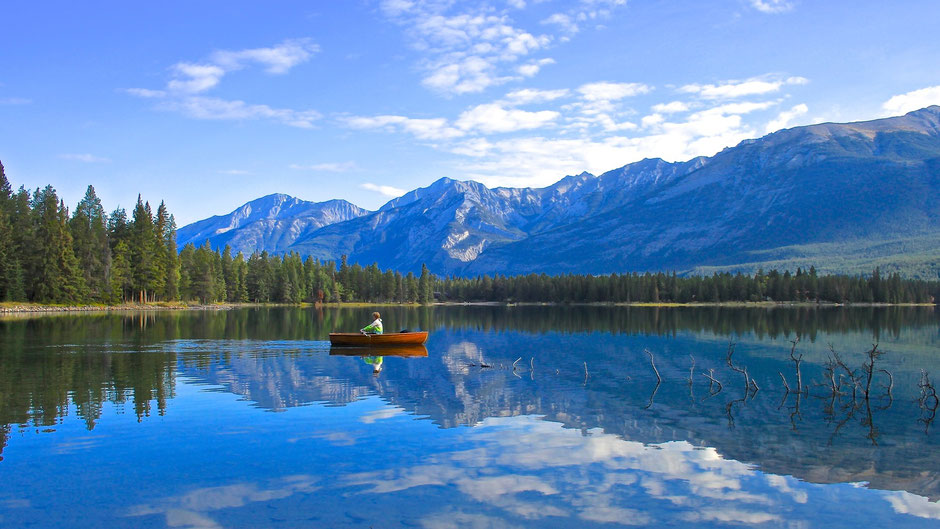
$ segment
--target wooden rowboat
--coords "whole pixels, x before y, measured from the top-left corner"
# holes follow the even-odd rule
[[[330,341],[332,346],[373,347],[398,346],[405,345],[423,345],[427,340],[428,332],[423,331],[419,332],[412,332],[381,334],[341,333],[329,333]]]

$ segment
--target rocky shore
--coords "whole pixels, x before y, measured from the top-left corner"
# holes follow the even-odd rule
[[[232,305],[197,305],[175,304],[133,304],[111,305],[85,305],[71,306],[47,305],[24,303],[0,304],[0,315],[9,314],[42,313],[92,312],[123,311],[155,311],[178,310],[223,310],[232,308]]]

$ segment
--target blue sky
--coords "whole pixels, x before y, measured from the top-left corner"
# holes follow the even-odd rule
[[[230,2],[15,2],[4,7],[4,41],[0,56],[0,158],[13,185],[31,188],[51,183],[72,207],[92,183],[108,209],[132,206],[139,192],[153,203],[164,199],[180,225],[230,211],[249,200],[277,191],[317,202],[339,197],[373,210],[393,196],[443,177],[478,180],[490,186],[544,186],[583,169],[597,174],[646,157],[680,160],[708,154],[776,129],[817,122],[873,119],[940,103],[940,40],[935,33],[940,7],[937,1],[866,1],[752,0],[678,1],[624,0],[455,2],[444,0],[385,0]]]

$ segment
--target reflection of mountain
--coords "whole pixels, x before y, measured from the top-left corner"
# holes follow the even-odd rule
[[[878,447],[868,439],[863,406],[833,435],[837,423],[848,415],[836,402],[831,419],[825,415],[826,401],[810,397],[801,399],[800,415],[791,419],[795,402],[792,395],[781,407],[778,371],[790,374],[791,367],[761,351],[740,351],[735,359],[747,365],[763,389],[754,398],[741,402],[743,381],[724,364],[724,345],[712,345],[681,334],[675,338],[619,337],[606,334],[544,334],[457,332],[436,334],[427,359],[387,359],[382,375],[373,378],[370,368],[355,358],[329,357],[321,353],[273,356],[269,354],[238,356],[222,364],[184,370],[188,375],[226,388],[272,410],[313,401],[340,405],[373,393],[414,415],[426,416],[443,428],[476,425],[490,417],[536,415],[584,431],[600,428],[606,433],[647,444],[681,440],[715,448],[725,457],[759,465],[762,470],[815,482],[869,482],[873,488],[908,491],[933,498],[940,497],[940,464],[933,455],[939,439],[933,434],[925,436],[918,409],[910,402],[916,388],[915,366],[889,365],[895,377],[894,401],[890,408],[873,411]],[[712,367],[726,386],[723,392],[707,400],[707,382],[698,374],[692,399],[687,385],[691,351],[696,355],[697,373]],[[655,382],[643,349],[652,350],[664,380],[650,409],[645,409]],[[804,378],[819,378],[818,372],[804,365]],[[872,408],[887,404],[879,400]]]
[[[361,358],[329,356],[325,332],[365,321],[369,308],[344,310],[272,309],[44,318],[0,323],[0,451],[13,425],[53,425],[72,410],[92,428],[106,403],[132,402],[137,417],[147,416],[153,402],[160,413],[172,408],[176,376],[194,378],[246,398],[264,409],[277,410],[316,402],[339,406],[373,394],[411,414],[426,417],[442,428],[476,425],[492,417],[534,415],[583,431],[595,429],[643,444],[682,441],[713,447],[725,457],[758,465],[764,470],[816,482],[869,482],[875,488],[905,490],[934,498],[940,497],[940,463],[936,459],[938,434],[925,435],[914,399],[920,367],[936,373],[937,317],[933,310],[872,309],[655,309],[588,307],[440,307],[433,309],[388,309],[386,322],[403,327],[433,329],[427,358],[387,358],[379,376]],[[863,343],[878,332],[888,355],[881,361],[894,375],[894,401],[889,409],[883,400],[871,401],[873,421],[880,433],[875,448],[867,437],[867,409],[861,408],[832,436],[839,422],[847,417],[846,400],[834,403],[830,418],[825,414],[828,401],[812,397],[801,399],[800,415],[795,415],[793,395],[783,404],[779,371],[793,381],[787,340],[794,335],[815,336],[817,344],[805,343],[804,381],[820,380],[820,345],[832,340],[840,350],[857,353],[850,344]],[[725,366],[726,339],[743,335],[735,359],[747,367],[762,389],[753,399],[741,403],[743,379]],[[699,374],[710,369],[726,385],[723,393],[707,399],[707,381]],[[643,348],[651,350],[664,381],[647,410],[655,380]],[[693,399],[686,384],[691,353],[697,358]],[[845,354],[854,367],[862,364],[858,355]],[[905,349],[903,355],[891,346],[893,338]]]

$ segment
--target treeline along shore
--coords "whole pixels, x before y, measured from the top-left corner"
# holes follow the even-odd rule
[[[763,302],[925,304],[940,300],[940,281],[908,280],[895,273],[883,276],[877,268],[869,276],[819,275],[815,269],[791,271],[759,271],[755,274],[729,273],[686,277],[671,273],[624,273],[605,275],[570,274],[554,276],[535,274],[514,276],[438,277],[424,265],[419,275],[348,263],[345,255],[340,262],[319,260],[294,253],[282,255],[232,253],[231,248],[212,249],[208,241],[199,247],[189,244],[177,251],[175,219],[162,201],[155,211],[140,196],[130,215],[119,207],[107,215],[92,185],[71,214],[50,185],[30,192],[22,186],[14,193],[0,163],[0,300],[8,310],[33,310],[17,302],[63,306],[60,310],[86,305],[163,304],[169,308],[186,307],[177,303],[298,303],[355,302],[380,303],[484,302],[517,303],[707,303]]]

